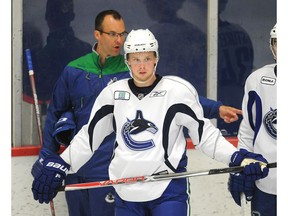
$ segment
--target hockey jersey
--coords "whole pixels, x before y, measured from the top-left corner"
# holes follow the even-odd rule
[[[242,106],[243,115],[243,119],[240,125],[238,137],[238,148],[244,148],[252,152],[259,153],[270,162],[276,162],[277,156],[277,79],[276,64],[270,64],[259,69],[252,73],[246,80],[245,89]],[[270,194],[276,194],[276,169],[270,169],[267,177],[256,181],[256,184],[259,189]]]
[[[187,169],[185,164],[180,164],[181,159],[186,155],[186,141],[183,132],[183,127],[186,127],[194,145],[208,156],[219,161],[229,164],[231,156],[237,149],[232,145],[223,137],[218,129],[207,119],[203,117],[203,110],[200,104],[196,90],[190,83],[178,77],[170,76],[163,76],[148,95],[134,94],[131,89],[131,80],[127,79],[121,80],[106,87],[99,95],[94,103],[88,124],[84,126],[74,138],[69,147],[60,155],[64,160],[71,165],[71,170],[77,172],[90,158],[108,134],[116,132],[116,140],[114,148],[114,154],[109,169],[109,175],[110,179],[148,175],[165,172],[172,173]],[[168,185],[170,181],[166,181],[115,186],[115,189],[121,198],[128,201],[147,201],[159,198]]]
[[[75,117],[76,133],[88,122],[91,110],[95,100],[98,95],[107,85],[109,83],[126,78],[130,78],[130,73],[125,63],[123,55],[108,57],[104,66],[101,66],[99,54],[95,51],[97,44],[95,44],[92,52],[77,59],[69,63],[65,68],[54,87],[51,102],[48,109],[47,116],[43,133],[43,142],[42,151],[47,151],[55,154],[60,148],[60,144],[53,137],[56,122],[60,119],[62,114],[68,111],[72,111]],[[115,140],[115,134],[111,134],[110,136],[107,136],[101,146],[101,151],[98,151],[88,163],[79,170],[77,174],[80,176],[89,177],[89,180],[106,180],[108,177],[107,167],[108,168],[113,151],[111,144],[113,144]],[[210,100],[204,97],[200,97],[201,103],[208,118],[215,118],[219,117],[219,107],[223,103]]]

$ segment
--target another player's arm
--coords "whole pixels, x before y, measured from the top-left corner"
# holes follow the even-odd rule
[[[221,118],[222,119],[227,123],[231,123],[236,121],[239,119],[238,115],[242,115],[242,111],[239,109],[229,106],[223,105],[222,102],[209,99],[205,97],[201,96],[199,96],[199,100],[203,108],[204,113],[204,117],[209,119],[213,119],[213,118],[217,119]]]

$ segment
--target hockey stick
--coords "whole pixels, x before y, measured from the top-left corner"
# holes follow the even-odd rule
[[[26,55],[29,72],[30,84],[31,84],[32,92],[34,100],[34,108],[36,116],[36,120],[38,132],[40,145],[41,147],[42,145],[43,140],[42,137],[41,122],[40,111],[37,94],[36,89],[34,74],[34,70],[33,67],[31,54],[30,49],[26,49]],[[55,216],[55,212],[54,203],[52,199],[50,202],[51,215],[54,216]]]
[[[183,178],[195,177],[208,175],[212,175],[228,173],[239,172],[243,171],[244,167],[245,166],[238,166],[234,167],[222,168],[216,169],[212,169],[204,171],[191,172],[175,173],[167,174],[163,174],[147,176],[142,176],[123,178],[112,180],[85,183],[73,184],[62,186],[57,190],[59,191],[69,191],[85,189],[99,188],[104,187],[121,185],[126,184],[153,182],[165,180],[169,180]],[[269,168],[273,168],[277,167],[277,163],[276,162],[267,164],[268,169]]]
[[[240,194],[241,208],[241,215],[243,216],[247,216],[251,214],[249,213],[247,213],[247,204],[248,206],[245,195],[246,194],[242,193]]]
[[[34,108],[36,116],[36,120],[38,132],[39,138],[40,146],[42,146],[42,137],[40,112],[38,100],[36,89],[34,74],[34,72],[33,67],[31,54],[30,49],[26,49],[26,55],[29,72],[29,75],[32,92],[34,101]]]

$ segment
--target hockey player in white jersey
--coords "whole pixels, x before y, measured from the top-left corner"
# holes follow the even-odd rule
[[[242,148],[252,152],[261,154],[269,161],[276,161],[277,143],[277,67],[277,63],[273,63],[265,66],[253,72],[247,79],[245,85],[245,90],[242,104],[243,118],[239,128],[238,139],[238,148]],[[235,202],[241,206],[240,195],[243,191],[247,200],[251,202],[251,210],[253,216],[277,216],[276,199],[277,199],[276,178],[277,169],[271,169],[268,176],[264,179],[260,179],[256,181],[249,181],[249,179],[244,180],[243,176],[230,174],[229,183],[229,189]],[[275,62],[277,62],[277,24],[270,30],[270,48],[274,57]]]
[[[35,177],[32,187],[35,200],[47,202],[57,195],[57,189],[65,178],[67,171],[76,172],[85,164],[99,147],[106,136],[113,132],[117,133],[114,149],[114,154],[109,167],[109,175],[110,179],[165,173],[185,172],[187,166],[186,141],[183,131],[184,127],[188,128],[188,132],[196,148],[215,160],[228,164],[245,166],[243,176],[256,180],[268,176],[269,169],[265,165],[267,161],[262,155],[252,153],[242,149],[238,150],[222,136],[220,131],[207,119],[203,117],[203,110],[199,102],[197,91],[190,83],[178,77],[172,76],[160,76],[156,74],[157,63],[159,59],[158,48],[158,43],[153,34],[147,29],[139,29],[130,31],[124,44],[125,60],[131,72],[132,78],[118,81],[104,88],[95,101],[88,124],[84,126],[73,139],[70,144],[60,156],[56,155],[47,156],[44,160],[40,173]],[[115,214],[119,216],[138,216],[142,215],[157,216],[189,216],[189,180],[183,177],[182,179],[164,180],[159,182],[141,183],[115,186],[116,194],[115,201],[116,205]]]

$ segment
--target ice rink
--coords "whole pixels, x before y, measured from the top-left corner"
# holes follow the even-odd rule
[[[202,176],[190,178],[191,190],[191,216],[245,216],[249,208],[249,204],[245,206],[245,211],[235,204],[230,194],[227,189],[227,184],[228,174],[220,174],[216,175]],[[12,216],[47,216],[51,215],[49,204],[40,204],[33,199],[31,189],[32,177],[30,173],[31,168],[38,156],[26,156],[17,157],[12,157],[12,185],[11,183],[12,191],[11,193],[12,197]],[[188,171],[199,171],[226,167],[226,165],[211,159],[199,151],[190,149],[188,152],[189,160]],[[54,201],[56,216],[68,216],[67,208],[64,195],[64,192],[59,192]]]

